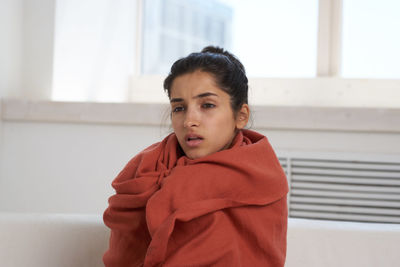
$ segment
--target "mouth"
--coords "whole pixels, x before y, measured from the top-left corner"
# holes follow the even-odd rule
[[[185,141],[187,146],[190,147],[195,147],[201,144],[203,141],[204,140],[203,137],[200,136],[195,134],[187,134],[185,137]]]

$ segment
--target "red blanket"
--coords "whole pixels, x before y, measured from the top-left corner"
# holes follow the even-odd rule
[[[109,200],[109,206],[104,214],[104,222],[111,229],[110,246],[103,258],[105,265],[118,267],[133,266],[284,266],[286,249],[287,211],[286,195],[288,191],[287,181],[279,162],[266,137],[250,130],[242,130],[236,137],[231,148],[199,159],[191,160],[181,154],[175,134],[171,134],[161,142],[150,146],[131,160],[112,183],[116,193]]]

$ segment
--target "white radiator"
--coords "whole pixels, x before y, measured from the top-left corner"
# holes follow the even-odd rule
[[[279,157],[281,164],[285,171],[289,182],[290,190],[288,199],[289,217],[364,222],[395,223],[400,223],[400,158],[394,157],[380,157],[376,155],[372,157],[342,154],[287,153]]]

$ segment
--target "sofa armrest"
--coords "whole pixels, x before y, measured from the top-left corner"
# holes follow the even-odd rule
[[[288,242],[286,267],[317,267],[321,266],[328,267],[344,266],[361,267],[392,266],[398,266],[400,262],[399,243],[400,245],[400,224],[365,223],[322,220],[296,219],[290,217],[288,225]]]
[[[0,213],[0,257],[2,266],[17,267],[27,266],[32,267],[64,267],[103,266],[102,260],[102,256],[108,246],[109,233],[108,229],[104,226],[101,216],[83,214],[79,215],[63,214],[22,214]]]

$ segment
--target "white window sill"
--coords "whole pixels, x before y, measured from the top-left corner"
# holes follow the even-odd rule
[[[0,103],[1,117],[3,121],[57,122],[66,123],[90,123],[136,125],[154,125],[159,126],[168,122],[168,104],[154,103],[108,103],[39,101],[14,99],[2,99]],[[253,105],[252,109],[254,121],[253,128],[262,129],[320,130],[341,131],[375,132],[400,133],[400,108],[381,108],[343,107],[287,106]]]

